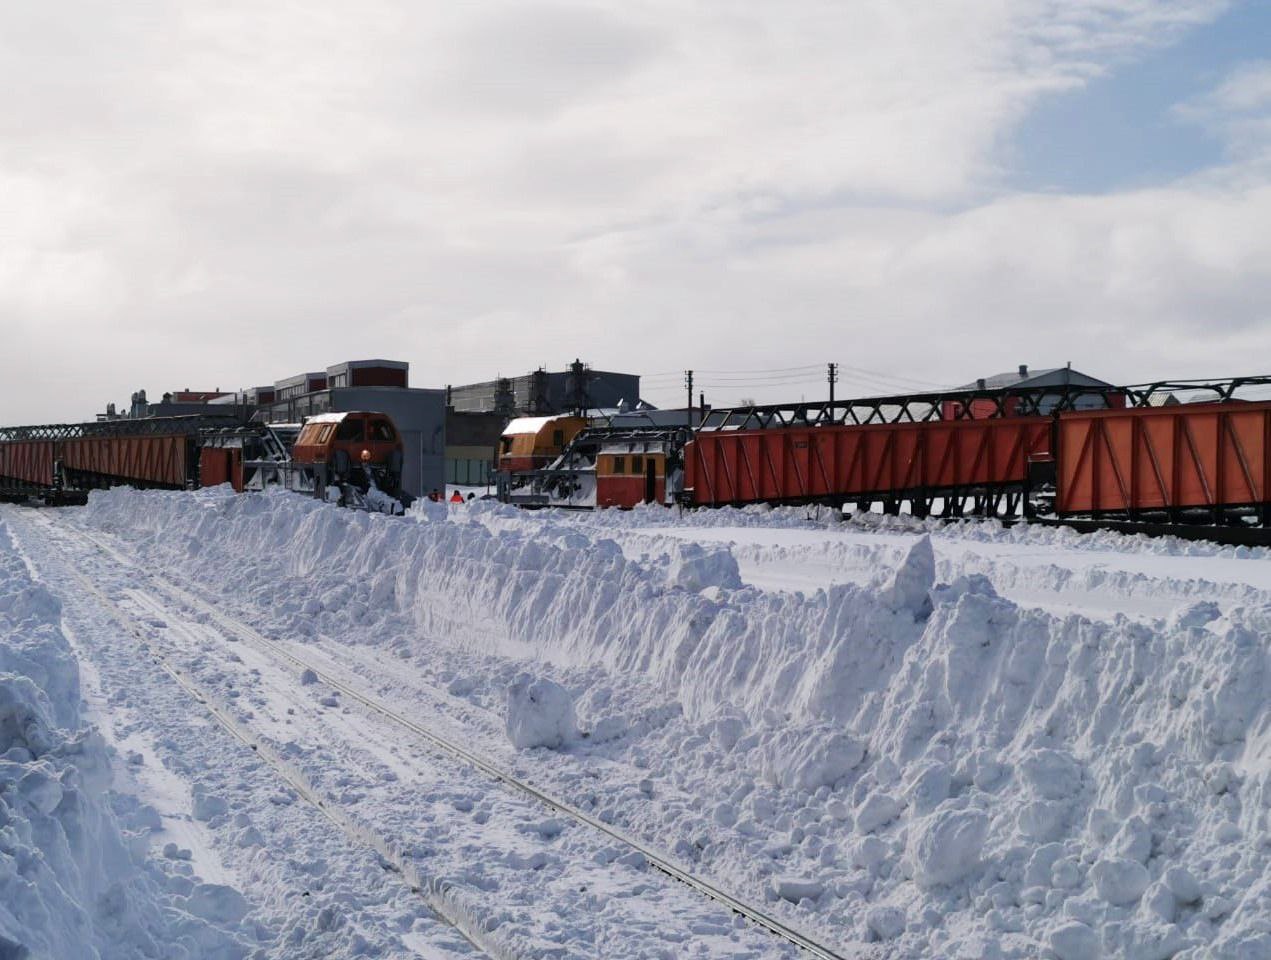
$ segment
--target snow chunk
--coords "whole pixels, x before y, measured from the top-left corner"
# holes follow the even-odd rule
[[[1098,936],[1090,927],[1083,923],[1074,921],[1062,925],[1051,932],[1048,938],[1049,945],[1059,960],[1097,960],[1101,952]]]
[[[831,786],[858,766],[864,760],[865,748],[861,742],[841,732],[828,732],[822,738],[790,730],[783,730],[772,735],[765,741],[761,769],[762,775],[770,782],[786,788],[814,791],[822,786]]]
[[[1146,890],[1150,878],[1147,870],[1140,862],[1127,859],[1104,859],[1095,863],[1090,872],[1098,895],[1107,902],[1116,905],[1123,905],[1136,902]]]
[[[910,549],[881,594],[882,601],[898,612],[906,611],[912,614],[915,620],[924,620],[930,615],[932,608],[930,593],[935,581],[935,557],[930,536],[924,535]]]
[[[1188,629],[1201,628],[1211,622],[1220,618],[1222,614],[1219,604],[1213,601],[1207,600],[1196,602],[1179,609],[1169,618],[1168,625],[1173,629]]]
[[[778,877],[771,880],[771,889],[778,898],[794,903],[806,898],[815,900],[821,896],[824,891],[824,884],[816,879],[800,877]]]
[[[895,797],[885,793],[874,792],[867,797],[856,813],[856,826],[861,833],[871,833],[895,819],[901,813],[902,805]]]
[[[685,543],[676,546],[667,571],[667,580],[670,585],[680,587],[693,592],[698,592],[710,587],[740,589],[742,585],[738,564],[731,551],[725,548],[708,550],[697,544]]]
[[[977,810],[946,810],[936,812],[920,822],[911,834],[910,853],[914,869],[914,880],[924,888],[952,883],[978,867],[981,850],[988,830],[989,820],[986,814]]]
[[[1032,752],[1020,761],[1019,767],[1026,780],[1040,796],[1050,800],[1061,800],[1071,796],[1079,789],[1081,781],[1081,766],[1070,754],[1052,749],[1039,749]]]
[[[18,792],[41,814],[47,816],[53,813],[63,799],[63,789],[58,779],[50,775],[50,770],[46,764],[30,767],[17,783]]]
[[[231,887],[219,884],[202,883],[194,887],[185,903],[186,908],[191,914],[216,923],[236,923],[242,919],[247,911],[247,903],[240,893]]]
[[[1190,871],[1182,866],[1174,866],[1167,869],[1161,879],[1180,904],[1191,904],[1200,900],[1202,896],[1202,891],[1198,882]]]
[[[949,766],[943,763],[931,763],[922,768],[909,785],[909,801],[915,813],[921,815],[929,813],[950,796],[952,778]]]
[[[522,674],[508,687],[507,716],[506,730],[511,742],[518,750],[540,746],[552,749],[561,749],[577,738],[577,731],[574,706],[571,696],[565,688],[547,678],[536,678],[528,674]]]
[[[195,788],[193,795],[192,813],[195,820],[207,821],[228,811],[228,804],[222,797],[206,794],[201,788]]]
[[[904,932],[906,921],[904,912],[899,907],[884,905],[872,907],[866,911],[865,919],[868,928],[878,940],[885,941],[894,939]]]

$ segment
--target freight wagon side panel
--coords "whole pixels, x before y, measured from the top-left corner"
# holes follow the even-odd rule
[[[56,441],[44,441],[27,440],[0,443],[0,490],[7,485],[26,484],[48,487],[54,486],[54,465],[56,457]]]
[[[65,467],[71,470],[94,475],[104,480],[135,481],[146,485],[183,488],[187,480],[187,450],[190,438],[185,435],[168,436],[88,437],[63,441]]]
[[[1050,421],[1038,418],[998,419],[990,420],[938,421],[907,424],[789,428],[728,432],[700,432],[686,448],[686,486],[692,489],[694,502],[703,505],[765,501],[795,501],[829,497],[886,496],[912,492],[1020,484],[1026,480],[1028,459],[1050,458]]]
[[[1259,504],[1267,502],[1271,467],[1271,401],[1085,412],[1061,415],[1058,427],[1059,449],[1057,509],[1062,515]]]

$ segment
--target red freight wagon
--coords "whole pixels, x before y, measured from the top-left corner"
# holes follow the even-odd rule
[[[56,442],[51,440],[24,440],[22,441],[0,442],[0,488],[26,484],[44,487],[53,487]]]
[[[1062,414],[1057,426],[1057,511],[1060,515],[1140,512],[1165,509],[1238,507],[1268,503],[1271,486],[1271,402],[1211,403]]]
[[[686,487],[697,505],[717,505],[767,501],[843,500],[873,497],[929,503],[930,497],[976,489],[999,492],[1026,484],[1029,460],[1049,460],[1051,420],[1034,417],[863,425],[832,425],[741,430],[702,430],[686,448]]]
[[[61,441],[65,470],[94,475],[102,480],[135,481],[149,486],[181,488],[187,484],[188,452],[193,439],[190,433],[175,435],[147,435],[137,436],[79,437]]]

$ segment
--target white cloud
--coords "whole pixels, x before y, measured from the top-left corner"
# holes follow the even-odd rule
[[[1265,178],[1242,167],[1169,189],[1103,198],[1012,197],[1001,187],[997,145],[1038,98],[1079,84],[1221,12],[1218,0],[1034,0],[722,2],[408,4],[391,0],[134,4],[8,5],[0,18],[0,196],[9,210],[0,265],[0,318],[14,348],[0,356],[0,421],[78,417],[138,386],[251,385],[349,356],[390,355],[412,360],[416,383],[460,382],[583,357],[601,366],[652,370],[776,366],[833,359],[955,382],[996,366],[1093,356],[1107,375],[1190,364],[1198,352],[1140,332],[1152,323],[1179,339],[1202,309],[1249,338],[1265,318],[1267,243],[1250,218],[1266,215]],[[52,370],[81,388],[49,396],[38,385]]]
[[[1225,143],[1229,155],[1235,160],[1246,163],[1271,160],[1271,59],[1237,65],[1218,86],[1178,105],[1174,111],[1179,118],[1203,126]]]

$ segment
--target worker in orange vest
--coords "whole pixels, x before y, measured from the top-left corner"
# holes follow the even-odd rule
[[[450,498],[450,503],[464,504],[464,499],[460,492],[456,489]]]

